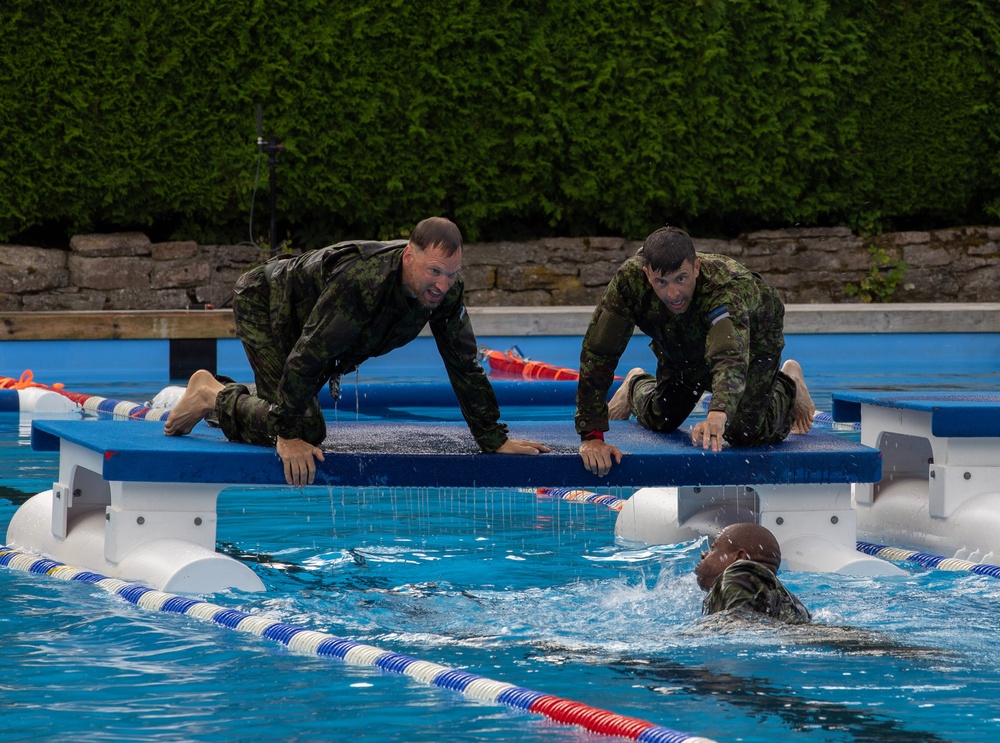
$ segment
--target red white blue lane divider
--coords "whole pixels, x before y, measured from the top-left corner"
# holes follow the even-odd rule
[[[154,420],[162,420],[166,418],[171,408],[183,392],[183,387],[168,387],[161,391],[152,404],[142,405],[132,402],[106,398],[95,395],[67,391],[62,383],[48,385],[34,381],[33,373],[29,368],[18,378],[0,376],[0,412],[34,412],[33,400],[23,401],[21,396],[24,391],[35,390],[56,393],[88,412],[123,418]]]
[[[616,496],[607,494],[600,494],[585,490],[562,487],[541,487],[529,492],[534,492],[538,496],[577,502],[592,503],[606,506],[613,511],[620,511],[624,504],[624,500]]]
[[[965,571],[1000,579],[1000,566],[986,563],[979,563],[957,558],[948,558],[912,550],[908,550],[859,541],[856,545],[857,551],[892,562],[913,562],[925,568],[950,571]]]
[[[125,418],[141,420],[165,420],[171,408],[153,407],[130,402],[81,393],[74,393],[64,391],[60,393],[89,412],[109,415],[119,418]]]
[[[91,584],[142,608],[197,617],[231,629],[252,634],[279,642],[296,651],[340,659],[352,665],[375,666],[386,672],[404,675],[427,684],[459,692],[477,700],[499,704],[546,717],[560,723],[579,726],[591,732],[646,743],[716,743],[711,740],[662,727],[646,721],[498,681],[324,633],[302,628],[194,599],[166,593],[80,569],[4,546],[0,548],[0,565],[30,573]]]

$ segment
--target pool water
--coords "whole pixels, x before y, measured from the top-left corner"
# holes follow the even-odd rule
[[[605,506],[560,500],[512,490],[231,489],[219,496],[218,548],[251,565],[269,589],[262,594],[232,592],[204,597],[207,601],[552,694],[721,742],[860,741],[873,743],[955,741],[986,743],[1000,739],[999,580],[904,565],[905,575],[873,578],[782,572],[781,579],[813,612],[815,624],[802,628],[729,622],[699,614],[702,595],[692,576],[703,542],[648,548],[614,541],[615,512]],[[502,706],[487,704],[398,675],[295,652],[278,643],[191,617],[144,610],[94,587],[3,568],[0,572],[4,611],[0,619],[3,711],[0,740],[153,741],[600,741],[608,738]],[[0,413],[0,528],[26,496],[50,487],[58,472],[55,455],[30,451],[26,424]],[[852,387],[997,389],[1000,378],[991,370],[907,370],[846,377],[836,371],[810,376],[815,400],[828,411],[830,391]],[[504,410],[504,420],[565,418],[570,408]],[[453,410],[418,408],[394,413],[402,417],[456,417]],[[116,396],[142,402],[157,389],[134,384]],[[72,388],[112,397],[114,386],[97,382]]]

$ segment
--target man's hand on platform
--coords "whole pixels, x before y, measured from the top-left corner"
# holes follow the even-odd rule
[[[599,439],[588,439],[581,444],[579,451],[586,469],[594,474],[601,476],[607,475],[612,465],[612,460],[616,463],[621,463],[622,453],[618,448]]]
[[[495,452],[505,454],[517,454],[536,455],[541,453],[545,453],[551,451],[549,447],[540,443],[526,440],[514,439],[509,439]]]
[[[722,445],[722,438],[727,420],[727,413],[720,411],[710,411],[705,420],[697,422],[692,431],[692,443],[695,447],[700,445],[704,449],[710,449],[715,452],[721,451]]]
[[[323,451],[301,439],[285,439],[279,436],[277,439],[276,450],[283,463],[284,473],[287,484],[301,486],[312,484],[314,480],[316,469],[316,460],[324,461]]]

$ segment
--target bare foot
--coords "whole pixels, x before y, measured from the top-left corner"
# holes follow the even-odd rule
[[[789,359],[783,365],[781,370],[796,382],[796,396],[793,408],[793,423],[791,433],[802,434],[806,433],[811,429],[815,415],[816,409],[805,382],[801,367],[796,361]]]
[[[198,422],[202,420],[214,410],[217,393],[223,389],[223,385],[207,370],[198,370],[190,378],[186,391],[168,415],[164,427],[164,434],[171,436],[179,436],[188,434]]]
[[[643,369],[637,367],[629,371],[621,385],[612,397],[608,405],[609,420],[628,420],[631,415],[631,411],[628,402],[628,397],[630,382],[636,375],[645,373]]]

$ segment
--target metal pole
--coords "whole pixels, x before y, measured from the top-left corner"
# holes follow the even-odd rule
[[[270,208],[270,242],[269,251],[271,255],[275,255],[279,249],[277,223],[277,191],[276,178],[277,154],[284,148],[273,135],[265,142],[263,135],[262,106],[258,104],[257,111],[257,145],[268,154],[269,168]]]
[[[277,151],[284,148],[277,143],[276,139],[272,137],[267,148],[269,155],[270,179],[270,251],[271,255],[275,255],[279,249],[277,225],[277,213],[276,198],[277,194],[276,181]]]

